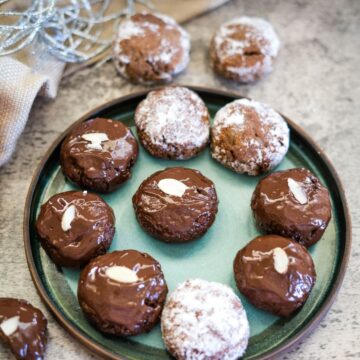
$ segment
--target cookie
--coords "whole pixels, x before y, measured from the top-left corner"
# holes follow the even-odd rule
[[[62,143],[60,154],[60,161],[63,172],[69,179],[81,187],[100,192],[111,192],[128,179],[131,175],[131,168],[134,164],[137,158],[138,152],[138,145],[136,140],[128,127],[119,121],[101,118],[96,118],[84,122],[75,127]]]
[[[255,238],[246,246],[237,253],[234,262],[234,271],[236,284],[240,292],[245,295],[254,306],[272,313],[279,316],[286,317],[291,315],[305,303],[315,283],[316,275],[313,260],[305,247],[290,239],[276,235],[266,235]]]
[[[282,161],[289,148],[289,129],[285,120],[274,110],[266,105],[253,100],[244,99],[240,99],[227,104],[216,113],[212,130],[211,151],[212,157],[223,165],[238,173],[246,173],[250,175],[258,175],[273,169]]]
[[[113,60],[118,71],[123,77],[133,82],[147,85],[165,83],[170,81],[187,67],[189,61],[190,43],[190,38],[188,34],[182,27],[177,24],[175,20],[167,16],[155,13],[138,13],[121,21],[119,25],[117,35],[113,47]]]
[[[323,186],[318,178],[308,170],[303,168],[295,168],[287,170],[273,173],[260,180],[253,193],[251,202],[251,206],[257,226],[264,232],[290,237],[306,247],[313,245],[321,238],[331,218],[331,204],[328,190]]]
[[[57,194],[51,197],[47,202],[43,204],[36,222],[36,227],[42,246],[56,265],[68,267],[78,267],[84,265],[96,256],[104,254],[111,244],[115,231],[115,219],[113,211],[109,205],[97,195],[86,191],[70,191]]]
[[[168,290],[160,264],[148,254],[133,250],[122,250],[100,256],[90,262],[81,273],[78,286],[78,299],[81,307],[90,322],[99,330],[104,333],[120,336],[135,335],[150,331],[159,320]]]
[[[135,122],[139,139],[142,144],[149,153],[154,156],[166,159],[173,159],[182,160],[191,158],[195,156],[205,148],[209,140],[210,127],[209,112],[201,98],[194,92],[186,88],[185,87],[167,87],[149,92],[147,96],[137,107],[135,114]]]
[[[180,284],[170,296],[165,305],[161,319],[161,327],[163,339],[166,347],[172,356],[179,360],[206,359],[236,360],[243,355],[247,347],[249,335],[249,326],[246,314],[241,302],[230,287],[222,284],[198,279],[192,279]]]
[[[17,359],[36,360],[40,360],[44,359],[44,354],[46,349],[47,337],[47,321],[42,312],[26,301],[12,298],[0,298],[0,339],[9,347],[11,351]]]
[[[214,35],[210,45],[210,55],[213,69],[219,75],[232,80],[242,83],[246,83],[253,82],[262,78],[272,72],[274,62],[278,54],[280,43],[279,39],[272,25],[267,21],[263,19],[255,17],[240,17],[231,20],[221,25]]]
[[[179,167],[173,167],[155,173],[145,180],[143,182],[133,197],[133,205],[137,219],[142,228],[152,236],[163,241],[181,243],[188,242],[198,238],[204,234],[214,222],[218,207],[218,203],[216,191],[213,182],[196,170]]]

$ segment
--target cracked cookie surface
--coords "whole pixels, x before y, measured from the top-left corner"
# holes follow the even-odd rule
[[[119,73],[125,78],[133,82],[148,85],[170,82],[174,77],[185,69],[189,61],[190,43],[190,39],[188,33],[171,18],[162,14],[154,13],[139,13],[121,21],[118,28],[118,34],[113,46],[113,57],[115,65]]]
[[[212,65],[215,72],[222,76],[241,83],[249,83],[260,79],[272,72],[274,60],[277,56],[280,46],[280,42],[271,24],[265,20],[260,18],[246,16],[233,19],[221,25],[214,35],[210,45],[210,52]]]

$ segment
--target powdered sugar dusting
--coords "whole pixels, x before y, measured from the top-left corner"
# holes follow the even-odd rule
[[[137,127],[148,135],[152,143],[156,144],[166,150],[169,144],[176,145],[182,145],[190,147],[199,147],[208,141],[209,135],[209,129],[208,110],[199,96],[189,89],[182,87],[167,87],[160,90],[150,92],[145,100],[139,104],[135,116],[135,122]]]
[[[219,144],[212,148],[212,156],[217,160],[227,166],[240,173],[246,172],[252,175],[257,175],[258,167],[265,161],[269,163],[269,170],[277,165],[281,162],[287,151],[289,146],[289,129],[284,119],[277,112],[267,105],[253,100],[243,99],[239,99],[228,104],[219,110],[215,116],[214,123],[212,130],[213,143]],[[230,126],[234,127],[234,131],[241,140],[240,145],[247,150],[256,149],[256,155],[250,161],[244,162],[235,159],[232,163],[228,163],[226,151],[221,147],[219,139],[223,129],[231,127]],[[254,110],[258,115],[256,124],[252,122],[253,117],[246,116],[249,110]],[[253,134],[246,131],[254,126],[258,127],[262,137]]]
[[[230,105],[234,103],[230,103],[224,107],[219,110],[216,114],[214,121],[213,133],[216,135],[220,132],[222,128],[226,128],[232,126],[232,125],[239,126],[243,125],[245,119],[242,107]]]
[[[197,360],[214,359],[232,360],[242,356],[246,349],[249,336],[249,326],[246,314],[240,300],[229,286],[199,279],[193,279],[180,284],[170,296],[163,310],[161,321],[161,326],[165,345],[176,358]]]
[[[151,14],[164,22],[165,27],[148,21],[134,21],[132,17],[125,19],[120,23],[116,40],[115,40],[113,49],[115,64],[120,73],[127,78],[126,65],[131,62],[131,56],[124,53],[122,41],[134,38],[144,38],[161,37],[160,44],[156,50],[156,54],[148,54],[145,50],[143,54],[146,58],[145,61],[155,67],[157,63],[168,64],[172,63],[177,56],[181,53],[181,57],[177,59],[171,74],[164,72],[158,74],[159,79],[170,80],[172,76],[177,74],[184,70],[189,62],[190,42],[189,34],[171,18],[161,14],[155,13]],[[170,43],[169,39],[166,35],[167,31],[174,31],[175,29],[179,35],[179,46],[175,46]],[[148,83],[139,79],[139,82]],[[145,15],[146,13],[141,13]]]
[[[123,40],[128,39],[135,36],[143,36],[145,32],[144,27],[145,29],[145,24],[141,24],[143,25],[141,27],[139,23],[131,21],[131,19],[127,18],[121,24],[121,25],[118,30],[117,41],[116,40],[117,45],[121,45],[119,43]]]
[[[240,62],[238,66],[230,65],[235,61],[230,61],[229,65],[225,65],[227,71],[236,75],[242,82],[250,82],[256,80],[259,76],[259,74],[264,75],[269,74],[273,69],[273,59],[277,56],[280,46],[280,41],[274,29],[270,23],[263,19],[255,17],[240,17],[231,20],[222,25],[215,34],[213,40],[215,53],[220,63],[226,64],[232,57],[251,56],[257,48],[260,56],[257,61],[252,64],[247,61],[245,66],[245,61]],[[248,50],[251,55],[247,55]]]
[[[218,54],[221,58],[233,56],[237,54],[243,54],[245,48],[249,46],[251,41],[262,42],[261,50],[263,54],[273,57],[277,56],[280,46],[280,41],[272,25],[267,21],[261,18],[253,17],[247,17],[243,17],[235,18],[225,23],[219,28],[214,37],[215,46]],[[239,26],[246,26],[247,30],[245,34],[245,39],[234,39],[230,36],[237,34]]]
[[[271,58],[272,57],[265,56],[262,61],[255,62],[253,66],[239,67],[227,66],[226,70],[232,73],[236,74],[245,82],[251,82],[256,80],[258,74],[260,73],[264,75],[270,74],[273,70],[273,62]]]

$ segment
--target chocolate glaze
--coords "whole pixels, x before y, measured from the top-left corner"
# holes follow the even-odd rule
[[[90,262],[81,273],[78,288],[78,297],[80,305],[90,321],[102,332],[117,335],[134,335],[148,331],[158,322],[168,290],[160,264],[148,254],[139,252],[135,250],[125,250],[114,252],[98,257]],[[111,279],[105,273],[106,269],[112,266],[123,266],[136,272],[139,281],[131,283],[118,282]]]
[[[234,262],[234,271],[236,283],[238,288],[255,306],[280,316],[289,316],[297,309],[302,306],[307,299],[315,283],[316,275],[313,261],[305,247],[290,239],[275,235],[267,235],[257,237],[237,253]],[[278,247],[282,248],[286,253],[289,259],[289,263],[287,271],[282,275],[274,269],[274,260],[272,250]]]
[[[77,191],[71,191],[53,195],[42,207],[36,223],[36,228],[43,247],[54,262],[59,266],[75,267],[84,265],[92,258],[98,255],[104,254],[109,247],[113,238],[115,230],[115,219],[113,211],[108,204],[97,195],[92,193]],[[76,214],[74,219],[71,223],[71,229],[64,231],[61,225],[62,215],[69,205],[75,205],[76,209]]]
[[[69,179],[81,186],[91,190],[102,192],[108,192],[112,191],[131,176],[130,169],[137,159],[138,151],[138,146],[137,142],[129,128],[119,121],[101,118],[96,118],[82,123],[73,130],[65,139],[61,146],[60,159],[63,172]],[[89,133],[104,133],[108,136],[109,140],[101,143],[103,150],[88,148],[89,142],[81,137]]]
[[[144,230],[156,238],[168,242],[185,242],[193,240],[203,235],[214,221],[218,208],[218,203],[216,191],[213,182],[196,170],[179,167],[175,167],[159,171],[153,174],[142,183],[133,197],[133,205],[138,221]],[[158,186],[159,181],[168,178],[177,180],[189,187],[181,197],[165,194]]]
[[[307,247],[311,246],[319,240],[323,234],[331,218],[331,205],[328,190],[320,183],[319,179],[308,170],[303,168],[297,168],[273,173],[260,180],[253,193],[251,205],[254,217],[259,228],[268,233],[272,233],[290,237]],[[301,204],[289,189],[288,180],[290,178],[297,182],[306,193],[307,201],[305,204]]]
[[[19,322],[18,326],[14,332],[8,336],[0,329],[0,337],[6,345],[8,345],[17,359],[36,360],[43,360],[47,339],[47,320],[39,309],[35,308],[31,304],[24,300],[9,298],[0,298],[0,324],[9,319],[16,316],[19,316]]]

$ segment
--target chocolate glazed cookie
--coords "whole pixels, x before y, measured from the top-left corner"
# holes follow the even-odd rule
[[[138,152],[138,145],[136,140],[128,127],[119,121],[101,118],[96,118],[84,122],[77,126],[65,139],[62,144],[60,154],[60,161],[63,172],[69,179],[80,186],[90,190],[101,192],[111,192],[128,179],[131,175],[131,168],[134,164],[137,158]]]
[[[91,323],[102,332],[109,334],[121,336],[135,335],[150,331],[159,320],[168,290],[160,264],[148,254],[139,252],[135,250],[124,250],[114,252],[98,257],[90,262],[81,273],[78,286],[78,298],[80,306]]]
[[[40,360],[44,359],[44,355],[47,339],[47,321],[42,312],[26,301],[12,298],[0,298],[0,338],[10,349],[17,359],[32,360]]]
[[[260,229],[266,232],[281,235],[292,238],[304,246],[308,247],[316,243],[322,236],[331,218],[331,205],[328,191],[321,183],[319,179],[308,170],[303,168],[297,168],[273,173],[260,180],[254,191],[252,198],[251,205],[254,217],[257,224]]]
[[[265,310],[279,316],[287,317],[304,304],[308,297],[315,283],[316,275],[313,261],[305,247],[290,239],[275,235],[266,235],[257,237],[241,250],[238,252],[234,261],[234,271],[236,283],[239,290],[257,307]]]
[[[97,195],[92,193],[77,191],[71,191],[53,195],[42,207],[36,223],[36,229],[41,241],[42,246],[55,264],[59,266],[76,267],[84,265],[92,258],[104,254],[111,244],[115,231],[115,219],[113,211],[108,204]]]
[[[167,242],[187,242],[198,238],[204,234],[213,223],[218,209],[218,203],[216,191],[213,182],[201,174],[199,171],[180,167],[175,167],[159,171],[153,174],[142,183],[133,197],[133,204],[137,220],[144,230],[154,237]]]

